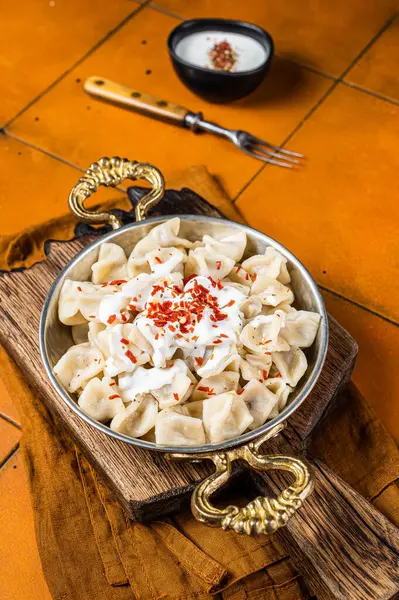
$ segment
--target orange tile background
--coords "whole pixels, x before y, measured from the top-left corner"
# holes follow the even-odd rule
[[[397,66],[399,55],[397,1],[323,0],[289,0],[282,2],[207,0],[159,0],[151,4],[125,0],[113,4],[104,0],[22,1],[4,6],[0,47],[0,79],[1,83],[0,134],[0,204],[1,234],[12,235],[27,227],[66,213],[68,193],[85,168],[103,155],[122,155],[156,164],[169,179],[173,173],[195,164],[205,164],[234,200],[250,224],[280,240],[304,261],[322,288],[327,308],[358,340],[360,351],[354,374],[355,381],[395,439],[399,442],[398,245],[399,93]],[[195,96],[177,80],[167,54],[165,42],[170,30],[184,18],[210,16],[239,18],[260,24],[272,34],[277,51],[272,69],[259,89],[252,96],[227,106],[214,106]],[[19,417],[13,402],[13,390],[0,381],[0,597],[5,600],[45,600],[50,597],[42,575],[36,547],[26,476],[18,447],[20,436]],[[184,105],[223,125],[244,128],[275,143],[287,143],[307,155],[306,167],[297,173],[263,165],[223,141],[206,134],[199,136],[96,101],[83,94],[82,83],[89,75],[100,75]]]

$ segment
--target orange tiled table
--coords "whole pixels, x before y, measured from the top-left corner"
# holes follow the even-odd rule
[[[395,18],[396,0],[382,0],[378,2],[293,0],[282,3],[214,1],[159,0],[155,3],[143,3],[132,0],[110,3],[101,0],[10,2],[3,10],[0,71],[2,86],[0,153],[3,168],[0,180],[0,212],[2,216],[2,234],[11,235],[41,221],[65,214],[67,194],[83,169],[100,156],[118,154],[156,164],[168,178],[174,171],[199,163],[206,164],[233,199],[249,223],[282,241],[307,264],[323,291],[328,310],[356,337],[361,349],[353,377],[395,439],[399,440],[398,250],[398,184],[399,88],[396,65],[399,59],[399,18]],[[276,43],[277,57],[264,85],[250,97],[227,107],[215,106],[195,97],[175,78],[164,43],[170,30],[182,19],[200,16],[224,16],[254,21],[270,31]],[[26,478],[18,448],[20,434],[19,419],[6,381],[0,387],[0,557],[0,597],[4,600],[45,600],[49,597],[36,549]],[[305,169],[296,173],[262,165],[220,140],[207,136],[194,137],[190,133],[95,101],[82,94],[82,80],[96,73],[204,112],[207,117],[224,124],[246,128],[267,139],[303,151],[309,159]],[[43,201],[37,206],[34,199],[39,192]]]

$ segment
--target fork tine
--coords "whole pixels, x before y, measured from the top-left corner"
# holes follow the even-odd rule
[[[277,160],[281,159],[282,161],[289,162],[296,165],[300,165],[300,160],[284,154],[281,154],[280,150],[273,151],[266,148],[262,148],[250,142],[249,144],[248,141],[246,147],[250,149],[260,156],[267,154],[272,158]]]
[[[282,161],[271,158],[269,158],[263,154],[259,154],[251,150],[248,147],[244,146],[240,146],[241,150],[250,155],[258,159],[263,161],[263,162],[287,168],[294,168],[294,164],[290,163],[291,162]]]
[[[278,147],[270,143],[260,139],[256,137],[251,134],[248,134],[247,139],[248,142],[252,143],[271,148],[272,149],[281,154],[284,154],[290,156],[294,156],[300,158],[304,158],[303,154],[292,151],[290,151],[280,147]]]

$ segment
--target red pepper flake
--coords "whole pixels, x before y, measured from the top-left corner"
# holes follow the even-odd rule
[[[81,292],[82,290],[83,289],[79,286],[77,286],[77,290]]]
[[[131,351],[132,350],[127,350],[125,353],[125,354],[133,364],[137,363],[137,359],[136,358]]]
[[[217,286],[219,290],[223,289],[223,286],[220,279],[219,281],[218,279]]]
[[[262,370],[263,381],[264,380],[266,380],[268,376],[268,372],[266,370]]]
[[[160,258],[156,256],[155,259],[155,260],[158,264],[162,264],[163,262]]]
[[[220,270],[221,268],[222,262],[220,261],[216,261],[216,266],[217,270]]]
[[[264,343],[263,341],[263,344],[267,344],[272,342],[272,341],[270,338],[268,341],[267,339]]]
[[[121,320],[124,322],[128,321],[127,320],[127,319],[126,315],[122,314],[121,315]]]
[[[109,399],[112,400],[118,398],[119,398],[121,397],[117,394],[116,394],[109,396]]]
[[[129,344],[129,340],[125,338],[121,338],[121,343],[127,345]]]
[[[111,387],[116,385],[115,382],[112,382],[108,385]]]
[[[240,395],[244,392],[244,388],[241,389],[241,390],[236,393],[239,395]]]
[[[197,365],[202,366],[203,364],[203,358],[199,357],[195,357],[195,363],[196,361]]]
[[[173,393],[173,396],[176,401],[179,401],[179,397],[177,393]]]
[[[173,289],[176,293],[177,294],[182,294],[183,292],[183,291],[179,286],[175,285],[174,284]]]
[[[231,71],[237,61],[237,54],[227,40],[222,41],[214,44],[214,45],[208,52],[209,57],[215,70],[227,71]]]
[[[176,327],[175,327],[171,325],[169,325],[168,328],[170,331],[174,332],[176,331]]]
[[[193,341],[197,341],[199,338],[199,336],[192,336],[191,339]]]
[[[222,333],[222,334],[219,335],[220,338],[226,338],[227,340],[228,336],[227,335]]]
[[[130,304],[129,303],[128,308],[133,311],[137,311],[137,306],[133,305],[134,304]]]
[[[154,296],[157,292],[162,291],[163,291],[163,290],[162,286],[158,285],[154,285],[152,290],[151,292],[151,296]]]
[[[189,281],[198,276],[198,274],[193,274],[189,276],[184,278],[183,281],[183,285],[185,286]]]
[[[155,340],[158,340],[159,338],[159,333],[156,333],[154,337]]]
[[[279,372],[274,376],[277,378],[282,378],[282,374]]]
[[[271,355],[271,352],[266,352],[263,354],[267,355]]]
[[[249,279],[249,275],[250,274],[246,273],[245,278],[248,282]]]
[[[89,318],[95,318],[95,315],[89,315]]]
[[[255,272],[253,275],[253,281],[256,281],[257,277],[257,275]]]
[[[215,280],[210,276],[207,278],[210,280],[212,287],[214,287],[215,289],[216,285],[217,285]]]
[[[238,266],[235,271],[237,274],[238,274],[241,269],[241,266]]]
[[[179,339],[183,338],[183,335],[179,333],[177,333],[175,337]]]
[[[199,386],[197,389],[197,390],[208,394],[209,396],[214,395],[215,395],[215,393],[214,389],[209,387],[210,386]]]
[[[218,325],[214,324],[211,326],[214,328],[218,328]]]
[[[214,340],[213,343],[214,345],[223,343],[222,340],[218,339],[216,340]]]
[[[108,283],[107,285],[120,285],[128,282],[126,281],[128,280],[120,279],[118,280],[114,280]]]
[[[235,300],[230,300],[225,306],[224,308],[233,306],[235,304]]]

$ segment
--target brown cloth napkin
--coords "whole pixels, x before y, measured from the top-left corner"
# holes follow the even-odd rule
[[[20,410],[23,434],[21,445],[29,475],[37,538],[44,573],[54,600],[198,600],[214,598],[226,600],[305,600],[310,598],[303,579],[297,574],[289,558],[275,539],[264,536],[253,538],[206,527],[196,521],[188,510],[165,520],[146,525],[131,522],[113,496],[41,402],[26,385],[20,372],[2,350],[0,356],[0,374],[11,390]],[[399,453],[393,442],[366,402],[352,385],[342,394],[311,445],[310,451],[367,498],[393,522],[399,525],[399,492],[396,481],[399,475]],[[75,222],[68,216],[12,238],[0,240],[3,268],[30,265],[43,257],[42,243],[48,238],[65,239],[72,237]],[[168,182],[170,187],[188,186],[211,202],[230,218],[242,221],[231,202],[204,167],[196,167]]]

